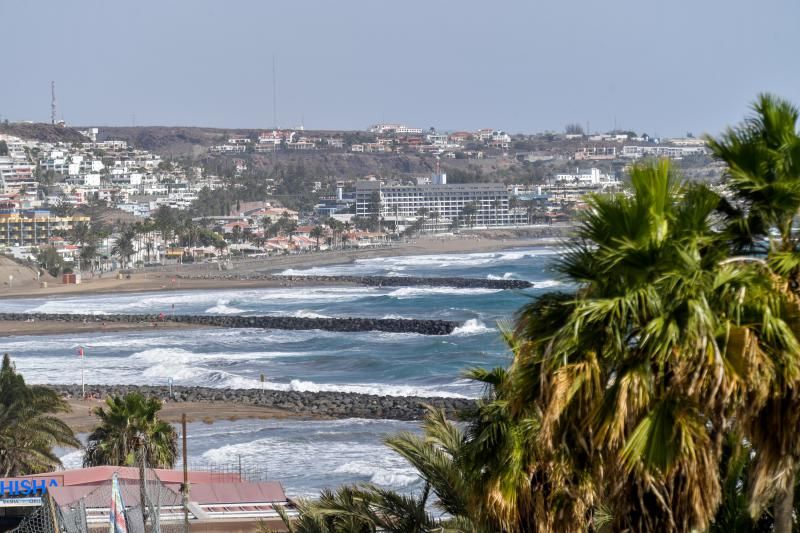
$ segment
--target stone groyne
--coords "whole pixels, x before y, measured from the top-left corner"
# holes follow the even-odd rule
[[[173,386],[170,398],[170,388],[162,386],[86,385],[86,394],[97,399],[137,391],[146,396],[178,402],[218,402],[258,406],[282,410],[299,415],[312,417],[417,420],[422,418],[425,412],[424,404],[444,409],[449,417],[456,418],[459,412],[475,407],[475,400],[462,398],[399,396],[385,396],[340,392],[281,391],[253,389],[220,389],[216,388]],[[74,398],[81,398],[81,385],[48,385],[64,396]]]
[[[337,318],[318,318],[283,316],[238,316],[204,315],[167,315],[163,317],[153,314],[119,314],[97,315],[53,313],[0,313],[0,321],[43,321],[85,323],[140,323],[164,321],[202,326],[233,328],[252,328],[294,330],[320,330],[344,332],[379,331],[397,333],[415,333],[427,335],[449,335],[461,324],[453,321],[413,319]]]
[[[504,290],[526,289],[535,286],[532,282],[526,280],[449,277],[378,276],[319,275],[279,275],[259,273],[221,273],[219,274],[177,275],[177,279],[221,279],[243,281],[275,281],[289,284],[293,283],[314,284],[342,283],[378,287],[404,287],[417,286],[463,288],[482,288]]]

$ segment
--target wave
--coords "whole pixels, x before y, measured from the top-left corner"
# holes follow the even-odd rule
[[[564,285],[564,282],[554,279],[548,279],[550,280],[533,281],[533,289],[541,289],[559,287]]]
[[[230,300],[222,299],[217,300],[217,305],[214,306],[205,310],[205,313],[212,314],[235,314],[244,312],[244,310],[235,307],[229,306]]]
[[[390,292],[387,296],[393,297],[399,299],[403,299],[431,295],[480,295],[496,293],[502,291],[499,289],[472,288],[432,287],[403,287]]]
[[[268,388],[274,388],[278,390],[288,390],[300,392],[336,392],[365,394],[383,396],[411,396],[465,398],[466,396],[456,393],[443,391],[435,387],[389,384],[368,383],[360,384],[321,384],[310,381],[294,379],[287,385],[272,383],[264,384]]]
[[[495,332],[496,330],[487,326],[482,322],[476,319],[469,319],[462,325],[454,329],[451,335],[456,336],[467,336],[478,335],[490,332]]]
[[[333,470],[334,473],[343,474],[349,474],[368,478],[370,483],[384,486],[399,487],[405,487],[416,483],[421,480],[420,476],[412,469],[403,469],[401,470],[379,466],[373,462],[365,461],[350,461],[339,466]]]
[[[512,272],[507,272],[500,276],[499,276],[491,274],[487,275],[487,279],[492,280],[505,280],[512,279],[516,275]]]
[[[332,318],[328,315],[320,314],[312,311],[306,310],[298,310],[291,314],[291,316],[302,318]]]
[[[380,274],[391,275],[399,271],[418,269],[442,269],[450,267],[467,267],[482,266],[544,256],[560,255],[564,252],[559,247],[538,247],[530,249],[512,249],[495,252],[458,253],[446,254],[432,254],[358,259],[349,265],[335,265],[309,268],[305,269],[287,269],[280,273],[286,275],[297,275]]]

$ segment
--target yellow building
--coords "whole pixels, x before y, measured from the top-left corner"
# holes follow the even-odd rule
[[[59,232],[66,232],[71,230],[78,222],[89,223],[90,218],[85,216],[53,216],[48,210],[0,210],[0,246],[35,246],[47,244],[49,238]]]

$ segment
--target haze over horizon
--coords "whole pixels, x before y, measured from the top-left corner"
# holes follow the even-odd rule
[[[391,4],[364,0],[336,3],[314,0],[300,4],[246,1],[229,4],[200,0],[189,3],[145,1],[125,4],[99,1],[37,2],[0,1],[0,19],[6,21],[0,40],[8,82],[0,84],[0,119],[48,122],[50,117],[50,81],[55,79],[60,119],[71,125],[159,125],[258,128],[273,127],[272,61],[275,57],[277,76],[277,126],[316,129],[362,129],[381,121],[451,130],[495,127],[512,133],[560,130],[573,121],[599,132],[616,127],[656,135],[712,134],[740,120],[758,92],[772,92],[800,105],[800,76],[794,56],[800,48],[800,3],[793,0],[674,1],[669,4],[624,0],[600,3],[574,0],[541,3],[413,0]]]

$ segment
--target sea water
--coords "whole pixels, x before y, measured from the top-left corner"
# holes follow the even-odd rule
[[[217,328],[161,331],[105,332],[6,338],[0,344],[2,351],[11,353],[20,372],[32,383],[78,383],[81,377],[75,348],[84,346],[86,379],[91,383],[167,384],[170,377],[176,385],[241,388],[261,387],[260,376],[265,374],[267,388],[280,390],[361,392],[374,394],[478,397],[482,387],[463,378],[463,372],[470,367],[506,366],[510,356],[498,333],[498,324],[512,319],[515,312],[537,295],[566,287],[554,272],[553,261],[560,251],[549,248],[529,248],[490,253],[424,255],[359,260],[354,263],[291,271],[286,274],[424,276],[451,276],[530,280],[535,287],[523,291],[413,287],[319,287],[157,292],[4,300],[6,312],[103,313],[172,313],[183,314],[288,315],[314,317],[338,317],[435,318],[461,321],[463,325],[447,336],[370,332],[351,333]],[[290,495],[311,495],[323,487],[354,481],[369,481],[395,488],[414,488],[413,471],[382,444],[387,433],[416,428],[416,424],[391,421],[294,421],[223,422],[192,426],[192,455],[211,462],[231,461],[238,456],[275,464],[270,475],[282,480]],[[80,462],[79,455],[70,454],[64,460]]]

